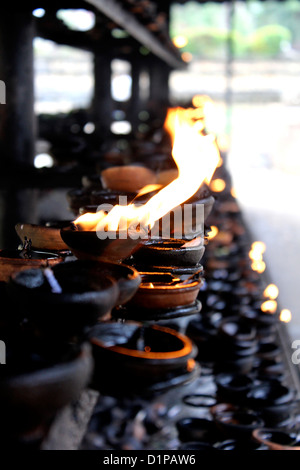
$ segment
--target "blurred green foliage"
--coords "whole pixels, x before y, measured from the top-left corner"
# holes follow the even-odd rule
[[[233,48],[234,54],[237,58],[261,58],[284,57],[286,52],[300,47],[300,0],[288,0],[284,2],[269,0],[262,2],[258,0],[249,0],[247,1],[236,1],[235,8],[234,27],[233,31],[229,32],[229,7],[227,3],[219,4],[214,2],[202,4],[192,1],[182,5],[177,4],[172,7],[171,24],[171,36],[184,35],[188,40],[188,44],[181,50],[189,52],[196,56],[215,59],[225,57],[229,46]]]

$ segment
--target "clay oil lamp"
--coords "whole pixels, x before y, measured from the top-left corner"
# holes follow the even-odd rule
[[[158,271],[160,267],[173,270],[177,268],[178,272],[190,271],[186,268],[195,268],[196,270],[201,267],[200,262],[205,250],[204,241],[201,237],[190,241],[173,239],[163,240],[151,240],[142,245],[132,258],[134,258],[133,263],[145,269],[147,267],[157,268]]]
[[[95,257],[117,262],[121,262],[132,254],[143,241],[153,238],[156,233],[155,224],[166,216],[170,216],[171,211],[186,201],[196,193],[204,181],[211,178],[220,157],[212,135],[204,136],[199,133],[194,121],[186,110],[179,108],[169,110],[167,118],[168,126],[172,131],[174,138],[174,146],[172,154],[180,175],[169,184],[161,189],[144,204],[131,203],[126,205],[116,205],[108,211],[101,210],[93,214],[86,213],[75,220],[69,228],[62,229],[61,236],[74,255],[80,258],[87,257]],[[140,170],[145,168],[136,166],[131,174],[139,174]],[[199,230],[203,231],[203,216],[198,222]],[[191,236],[192,224],[189,224],[188,233],[184,237]],[[116,181],[115,171],[111,180]],[[189,151],[185,148],[189,141]],[[110,172],[119,169],[109,168]],[[141,182],[138,178],[139,189],[141,187]],[[149,178],[145,186],[149,187]],[[182,220],[179,227],[182,231]],[[200,152],[203,158],[198,158]],[[141,191],[145,194],[145,187]],[[108,187],[107,181],[104,186]],[[130,191],[134,191],[131,186]]]
[[[104,189],[108,189],[112,191],[119,191],[131,193],[135,193],[139,192],[142,188],[148,185],[156,184],[156,174],[152,170],[140,165],[125,165],[123,166],[114,166],[106,169],[101,172],[101,178],[102,184]]]
[[[148,321],[160,319],[169,319],[193,314],[200,311],[201,305],[197,298],[202,282],[198,277],[183,280],[167,273],[140,273],[142,281],[136,293],[127,304],[125,309],[119,309],[113,314],[119,318],[141,321]]]
[[[222,320],[222,314],[218,312],[213,312],[207,313],[203,313],[200,318],[192,319],[189,323],[187,328],[186,333],[193,341],[197,345],[198,351],[198,355],[197,359],[201,363],[205,362],[212,363],[217,359],[218,351],[219,351],[218,344],[218,326]]]
[[[259,360],[257,364],[255,364],[254,371],[256,375],[257,379],[261,380],[268,379],[276,379],[282,382],[286,377],[286,367],[281,359],[262,359],[264,360]]]
[[[196,417],[184,417],[176,422],[176,426],[179,440],[186,443],[191,442],[199,442],[209,444],[213,444],[219,440],[223,435],[219,432],[215,422],[211,419]]]
[[[21,340],[16,341],[17,335],[15,334],[13,343],[7,340],[7,361],[9,365],[4,368],[0,381],[0,407],[2,426],[1,441],[6,447],[15,449],[22,448],[29,448],[39,449],[46,438],[53,422],[60,411],[67,406],[79,399],[84,388],[88,386],[93,371],[93,360],[90,346],[87,342],[77,346],[60,348],[57,344],[46,350],[42,348],[36,349],[31,345]]]
[[[52,223],[48,223],[44,225],[31,224],[27,223],[18,223],[15,227],[16,232],[20,239],[23,244],[24,244],[26,240],[30,241],[32,249],[43,250],[47,250],[57,252],[64,252],[68,253],[69,249],[62,239],[60,233],[61,228],[70,224],[70,221],[62,221],[60,222]]]
[[[248,408],[244,408],[230,403],[218,403],[218,404],[210,408],[210,412],[215,424],[222,435],[223,433],[223,439],[219,440],[230,439],[236,439],[239,441],[248,441],[251,437],[254,429],[264,426],[264,422],[259,413],[256,412]]]
[[[108,322],[99,324],[92,329],[89,336],[92,345],[95,364],[94,374],[91,386],[105,394],[113,396],[133,396],[153,394],[169,389],[187,382],[198,376],[199,368],[195,362],[196,348],[189,338],[171,329],[156,325],[148,326],[143,326],[139,323],[131,322],[122,323],[116,322]]]
[[[32,268],[51,267],[63,261],[64,257],[58,253],[32,249],[30,240],[25,240],[23,248],[14,250],[12,249],[6,249],[0,250],[0,282],[8,282],[10,278],[14,273]]]
[[[43,336],[48,337],[55,333],[55,337],[70,338],[74,335],[84,336],[85,330],[104,318],[110,318],[111,311],[118,302],[120,297],[126,296],[133,287],[129,286],[128,292],[120,293],[120,289],[110,270],[110,275],[100,269],[81,264],[76,261],[71,261],[58,264],[51,268],[27,270],[12,275],[7,287],[11,302],[17,306],[16,313],[22,319],[27,319]]]
[[[300,450],[300,440],[299,435],[295,432],[291,432],[287,430],[281,429],[266,428],[262,427],[254,430],[252,435],[254,440],[263,445],[269,450],[277,450],[281,451],[292,450]]]
[[[257,414],[252,411],[248,410],[238,410],[236,411],[232,410],[230,411],[218,412],[214,414],[214,418],[216,425],[226,438],[234,438],[240,440],[247,440],[251,437],[253,430],[260,426],[264,426],[264,421]]]
[[[240,321],[239,317],[230,317],[222,320],[218,329],[218,346],[222,353],[219,360],[215,363],[215,368],[217,373],[226,372],[234,372],[244,374],[248,374],[252,369],[255,363],[255,357],[258,347],[256,336],[256,329]]]
[[[68,227],[66,227],[61,230],[61,236],[71,252],[79,259],[85,260],[104,261],[121,263],[134,253],[143,241],[141,238],[131,238],[127,231],[106,231],[106,239],[98,238],[96,230],[78,230],[78,225],[72,224]]]
[[[240,404],[244,402],[247,396],[247,393],[251,390],[255,383],[255,382],[250,374],[224,373],[216,375],[215,380],[217,388],[216,394],[219,401],[227,402],[235,404]]]
[[[282,423],[291,418],[298,406],[298,402],[295,391],[292,388],[282,384],[279,380],[273,379],[269,380],[265,379],[251,389],[248,393],[246,399],[247,406],[260,413],[265,422],[266,426],[277,426]]]

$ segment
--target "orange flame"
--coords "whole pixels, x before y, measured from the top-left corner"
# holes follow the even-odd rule
[[[210,240],[211,240],[216,237],[216,236],[219,232],[218,228],[215,226],[210,226],[211,231],[207,234],[207,238]]]
[[[277,302],[274,300],[268,300],[264,302],[263,302],[261,306],[261,310],[266,313],[275,313],[277,309]]]
[[[263,273],[264,272],[266,268],[266,264],[263,260],[263,254],[266,250],[266,246],[263,242],[257,241],[253,243],[252,243],[250,252],[249,253],[249,258],[252,260],[251,267],[253,270],[259,273]]]
[[[172,210],[193,196],[204,182],[210,182],[220,157],[214,134],[205,135],[199,131],[199,126],[193,110],[178,107],[169,109],[165,123],[165,128],[170,134],[173,144],[172,155],[178,169],[178,177],[152,197],[143,205],[138,205],[133,202],[127,206],[115,205],[107,215],[103,210],[93,214],[87,213],[77,218],[74,222],[77,227],[82,230],[113,231],[127,230],[131,224],[153,227],[154,223]]]
[[[287,309],[283,309],[280,313],[279,317],[280,321],[287,323],[291,321],[292,317],[291,311]]]
[[[226,182],[222,179],[218,178],[213,180],[210,185],[210,189],[214,192],[222,192],[226,187]],[[221,163],[222,165],[222,162]]]
[[[279,291],[278,287],[274,284],[269,284],[265,289],[263,293],[264,297],[274,300],[278,297],[279,293]]]

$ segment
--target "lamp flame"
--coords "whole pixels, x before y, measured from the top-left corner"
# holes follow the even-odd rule
[[[274,284],[269,284],[264,291],[263,294],[264,297],[274,300],[278,297],[279,291],[278,287]]]
[[[107,213],[100,211],[95,214],[87,213],[77,218],[74,222],[78,229],[103,232],[110,231],[127,231],[132,224],[152,228],[156,221],[193,196],[204,182],[209,183],[219,162],[220,156],[214,134],[205,135],[195,115],[195,109],[169,108],[164,126],[169,133],[173,142],[172,155],[178,169],[178,177],[151,197],[147,203],[140,205],[133,202],[126,206],[116,205]]]
[[[287,309],[282,309],[279,316],[280,321],[287,323],[291,321],[292,317],[291,311]]]
[[[211,231],[208,233],[207,237],[210,241],[211,240],[216,237],[219,232],[219,229],[215,226],[210,226]]]
[[[274,300],[267,300],[261,304],[261,308],[262,312],[267,313],[268,313],[272,314],[276,312],[277,308],[277,302]]]

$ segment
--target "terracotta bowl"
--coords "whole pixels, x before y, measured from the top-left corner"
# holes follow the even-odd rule
[[[258,442],[266,446],[268,450],[278,450],[282,451],[287,450],[300,450],[300,442],[298,434],[296,433],[280,429],[264,428],[254,429],[252,434],[253,438]]]
[[[86,272],[89,277],[92,276],[101,280],[103,278],[113,279],[118,284],[119,293],[116,302],[117,305],[122,305],[128,302],[136,292],[141,282],[141,277],[138,271],[134,268],[125,264],[104,262],[99,261],[99,262],[88,260],[78,260],[74,261],[70,261],[56,268],[58,270],[64,270],[66,276],[67,275],[74,270]]]
[[[251,410],[230,410],[222,411],[214,413],[213,417],[217,427],[223,434],[227,438],[236,438],[240,440],[247,440],[251,438],[252,433],[254,429],[264,426],[264,422],[260,416],[256,413]]]
[[[128,165],[122,166],[116,166],[106,169],[101,172],[101,179],[103,187],[107,189],[119,191],[132,192],[137,192],[143,187],[149,184],[155,184],[157,179],[155,172],[147,168],[142,166]]]
[[[204,442],[212,444],[220,440],[220,433],[214,421],[210,419],[198,417],[184,417],[176,422],[176,426],[178,434],[178,437],[181,442],[187,442],[196,441]]]
[[[273,379],[266,379],[256,385],[247,393],[246,402],[249,407],[260,412],[267,426],[272,426],[277,425],[287,419],[289,419],[298,405],[295,392],[293,389],[283,384],[279,380]]]
[[[65,262],[52,267],[50,279],[46,274],[44,270],[40,269],[23,271],[12,276],[7,288],[12,303],[18,307],[16,311],[19,318],[27,318],[32,324],[37,326],[46,335],[51,335],[54,331],[56,336],[82,334],[85,329],[93,325],[102,318],[109,317],[112,309],[118,301],[119,295],[119,288],[116,280],[104,273],[90,269],[89,267],[76,265],[76,262]],[[57,292],[53,291],[53,284],[56,288],[56,282],[61,290]]]
[[[104,261],[120,263],[129,257],[139,246],[146,241],[141,238],[133,239],[128,236],[125,238],[121,238],[118,232],[111,234],[108,231],[108,237],[104,239],[100,239],[95,231],[78,231],[72,224],[68,227],[66,227],[61,230],[61,237],[72,252],[78,259],[87,259],[97,261]]]
[[[148,265],[153,266],[153,265],[160,266],[162,265],[167,266],[194,266],[200,263],[205,250],[203,239],[199,239],[199,244],[192,246],[182,247],[187,242],[184,240],[170,239],[172,240],[151,240],[142,245],[136,252],[134,256],[134,261],[138,264]]]
[[[194,358],[196,354],[196,348],[189,338],[171,329],[156,325],[144,327],[140,323],[130,322],[123,323],[115,322],[109,322],[96,325],[90,333],[90,340],[92,345],[95,364],[95,371],[92,383],[94,388],[103,390],[109,389],[113,396],[126,393],[135,394],[152,392],[156,389],[177,385],[176,378],[184,376],[184,380],[190,377],[197,370]]]
[[[32,224],[27,224],[19,223],[14,227],[22,243],[24,243],[25,237],[29,240],[31,240],[32,246],[33,248],[42,250],[67,251],[69,248],[63,241],[60,233],[61,227],[47,226]]]
[[[90,345],[85,343],[80,346],[79,351],[70,355],[68,359],[62,359],[55,362],[52,355],[52,362],[47,365],[42,365],[32,370],[26,370],[30,364],[26,362],[24,370],[13,373],[10,368],[0,380],[0,408],[2,425],[5,430],[4,439],[17,441],[28,440],[28,436],[33,434],[42,427],[46,434],[52,421],[60,410],[77,399],[90,380],[93,368],[93,362]]]
[[[141,273],[142,281],[136,293],[129,304],[133,306],[148,309],[166,309],[193,304],[196,300],[201,286],[203,282],[202,279],[193,279],[182,281],[169,274],[159,273]]]
[[[0,281],[8,282],[13,274],[27,269],[41,268],[42,267],[53,266],[58,263],[62,262],[64,258],[57,253],[53,253],[41,251],[37,251],[33,250],[30,253],[32,258],[24,258],[20,256],[20,250],[0,250]]]

